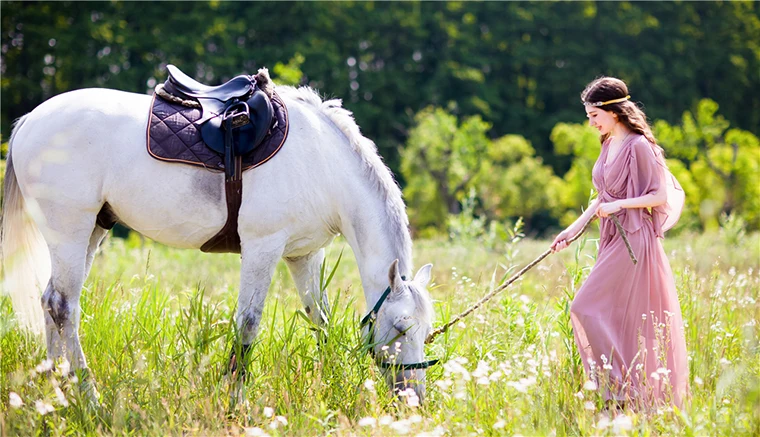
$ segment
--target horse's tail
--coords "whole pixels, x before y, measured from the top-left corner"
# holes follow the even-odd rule
[[[3,196],[0,202],[2,213],[0,227],[0,255],[4,272],[4,289],[10,296],[19,324],[38,334],[44,332],[44,321],[41,303],[41,294],[50,277],[50,258],[47,245],[39,229],[30,215],[28,205],[22,195],[15,172],[12,159],[14,147],[14,139],[28,116],[24,116],[15,123],[10,139],[5,172]]]

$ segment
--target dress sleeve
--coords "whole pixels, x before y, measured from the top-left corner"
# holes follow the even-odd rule
[[[677,180],[668,169],[660,148],[652,145],[643,135],[632,146],[631,166],[627,191],[628,197],[638,197],[657,192],[663,184],[667,194],[667,199],[665,204],[652,208],[651,214],[655,233],[658,237],[663,237],[663,233],[674,226],[678,220],[684,205],[685,195],[683,190]]]

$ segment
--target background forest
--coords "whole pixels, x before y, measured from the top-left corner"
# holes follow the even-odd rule
[[[617,76],[628,82],[633,100],[643,105],[670,160],[669,165],[687,191],[688,208],[678,227],[704,231],[725,222],[746,230],[760,229],[760,4],[751,2],[602,2],[512,3],[437,2],[379,3],[365,2],[2,2],[1,123],[3,142],[7,141],[12,121],[56,94],[83,87],[103,87],[146,93],[166,78],[166,64],[173,63],[199,80],[213,84],[267,66],[278,84],[313,86],[326,96],[342,98],[368,137],[373,139],[404,190],[416,235],[504,233],[518,217],[523,217],[528,233],[540,234],[571,221],[587,202],[592,189],[590,171],[600,148],[596,132],[587,127],[578,93],[597,75]]]

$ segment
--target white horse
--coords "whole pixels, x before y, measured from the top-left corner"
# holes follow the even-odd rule
[[[151,96],[104,89],[82,89],[51,98],[17,121],[12,133],[6,170],[2,230],[2,248],[8,289],[19,321],[46,334],[48,359],[67,358],[73,368],[88,369],[78,335],[80,320],[80,294],[98,247],[108,231],[96,224],[96,216],[106,202],[121,222],[145,236],[173,247],[198,249],[221,229],[226,220],[223,173],[213,173],[199,167],[157,161],[146,152],[146,132],[151,102]],[[236,319],[244,351],[255,340],[274,269],[280,257],[286,260],[306,311],[314,322],[321,325],[328,301],[320,289],[320,267],[324,259],[324,249],[339,232],[345,236],[356,257],[368,308],[373,308],[389,286],[391,291],[377,313],[375,321],[364,328],[380,364],[395,363],[386,374],[392,389],[413,388],[422,399],[425,387],[424,342],[430,330],[433,311],[427,289],[432,265],[423,266],[410,281],[412,270],[412,245],[405,208],[399,188],[377,153],[374,143],[363,136],[349,111],[337,100],[324,101],[310,88],[277,87],[289,113],[290,131],[283,148],[267,164],[243,173],[243,199],[238,218],[242,264]],[[91,396],[98,396],[92,384]]]

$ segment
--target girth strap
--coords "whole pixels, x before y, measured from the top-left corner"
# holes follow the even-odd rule
[[[225,189],[227,209],[227,220],[223,228],[213,237],[201,246],[201,251],[208,253],[240,253],[241,249],[240,238],[238,232],[238,217],[240,208],[242,201],[242,192],[243,188],[242,179],[242,156],[235,156],[233,168],[234,168],[233,176],[227,179],[225,183]]]

